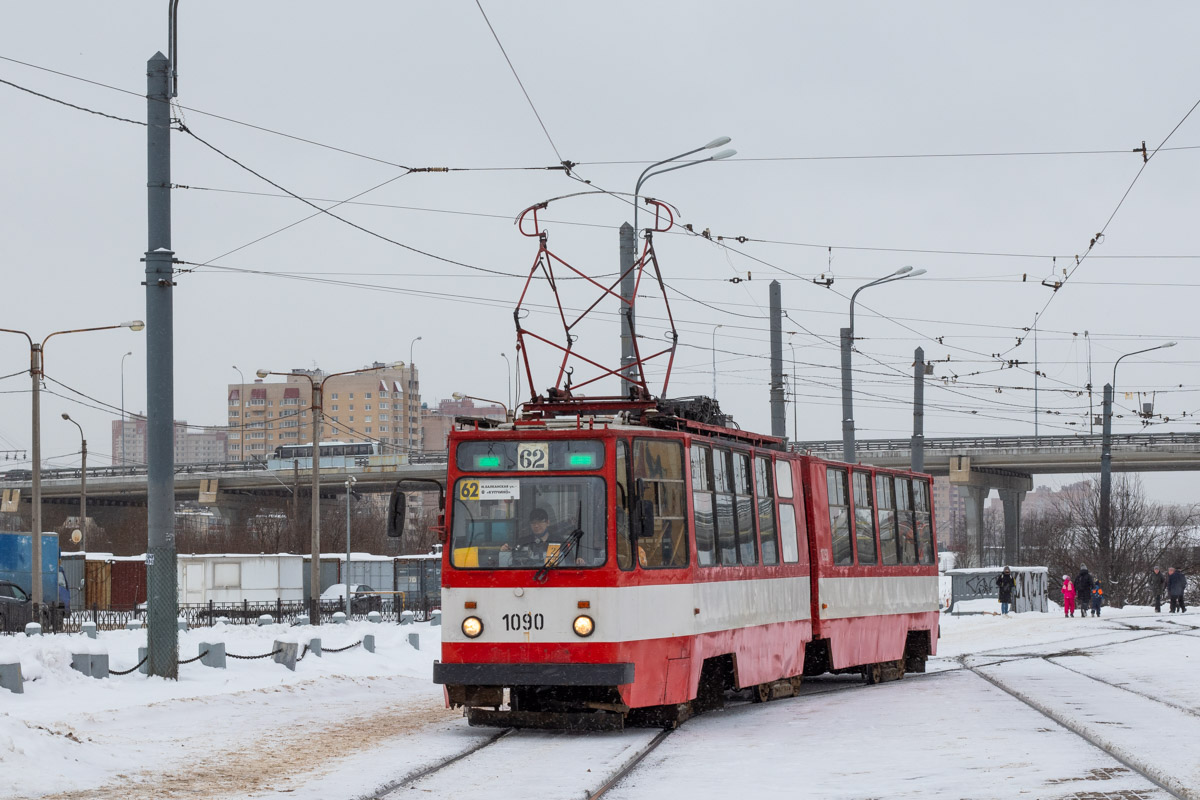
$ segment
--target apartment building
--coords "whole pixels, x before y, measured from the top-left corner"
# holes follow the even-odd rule
[[[502,406],[491,404],[477,406],[469,397],[461,400],[441,400],[435,409],[425,405],[421,407],[422,451],[428,453],[446,452],[448,436],[453,427],[455,417],[475,417],[503,421],[507,418],[505,410]]]
[[[282,379],[256,380],[251,384],[229,384],[227,389],[229,460],[265,460],[280,445],[312,442],[312,383],[323,385],[321,441],[365,442],[376,441],[385,445],[385,452],[419,452],[421,440],[418,373],[413,367],[389,368],[378,362],[364,371],[337,375],[324,384],[328,374],[319,369],[294,369]]]
[[[219,463],[230,459],[227,450],[228,438],[227,429],[215,426],[194,426],[190,428],[185,420],[177,420],[174,424],[174,462],[178,464]],[[139,466],[147,464],[147,423],[144,417],[131,417],[127,415],[124,424],[124,439],[122,443],[122,424],[120,419],[112,421],[112,463]]]

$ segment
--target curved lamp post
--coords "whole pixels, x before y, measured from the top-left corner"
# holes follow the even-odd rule
[[[323,414],[322,391],[325,384],[332,378],[352,374],[357,374],[387,369],[398,369],[404,367],[404,361],[379,366],[350,370],[325,376],[319,380],[304,372],[291,373],[277,372],[266,369],[257,369],[256,374],[260,379],[272,375],[287,377],[302,377],[309,381],[311,389],[310,409],[312,414],[312,458],[310,467],[311,475],[311,551],[309,607],[310,624],[320,625],[320,518],[319,513],[320,491],[320,433]]]
[[[28,333],[18,330],[0,328],[0,332],[8,332],[25,336],[30,345],[32,392],[32,516],[31,524],[32,544],[32,605],[33,619],[38,622],[42,595],[41,499],[40,391],[44,368],[44,349],[47,342],[58,335],[126,328],[136,331],[142,331],[146,326],[140,319],[114,325],[58,331],[49,334],[39,343],[34,341]]]
[[[239,417],[239,461],[244,461],[246,457],[245,424],[245,391],[246,387],[243,373],[235,364],[231,368],[238,372],[239,376],[239,407],[238,411]]]
[[[86,550],[87,524],[86,488],[87,466],[87,445],[82,426],[65,412],[61,414],[63,419],[72,423],[79,429],[81,440],[81,483],[80,506],[80,524],[81,538],[79,544],[80,550]]]
[[[122,355],[120,372],[121,380],[121,467],[127,467],[126,452],[126,424],[125,405],[124,382],[124,368],[125,358],[132,355],[132,350]]]
[[[1124,358],[1157,350],[1174,347],[1178,342],[1172,341],[1161,345],[1125,354],[1119,357],[1114,364],[1112,382],[1104,387],[1103,393],[1100,513],[1098,540],[1106,579],[1111,576],[1111,544],[1112,540],[1111,519],[1111,432],[1112,408],[1117,367]]]
[[[633,353],[634,307],[635,279],[633,266],[636,262],[636,244],[640,191],[642,186],[649,178],[668,172],[699,164],[726,159],[737,154],[735,149],[723,150],[709,157],[690,161],[653,172],[656,168],[701,152],[724,146],[731,141],[730,137],[721,136],[702,146],[650,165],[640,174],[635,186],[634,197],[633,238],[627,246],[622,245],[621,278],[621,295],[624,305],[621,323],[621,349],[622,371],[629,380],[634,380]]]
[[[905,266],[886,276],[863,285],[854,291],[850,300],[849,326],[840,329],[843,423],[843,460],[848,463],[855,463],[855,430],[853,409],[851,356],[854,333],[854,305],[858,294],[866,288],[925,274],[925,269],[914,270],[912,266]]]

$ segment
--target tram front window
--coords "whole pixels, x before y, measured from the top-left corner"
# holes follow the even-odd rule
[[[547,477],[533,478],[463,477],[456,482],[453,498],[451,542],[453,567],[472,569],[536,569],[548,564],[561,569],[599,567],[606,561],[606,501],[604,480],[598,477]]]

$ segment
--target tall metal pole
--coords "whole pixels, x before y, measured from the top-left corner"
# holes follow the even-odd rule
[[[797,385],[796,364],[794,346],[789,343],[789,348],[791,351],[793,371],[791,376],[792,390],[793,420],[793,442],[798,441],[798,413],[797,390]]]
[[[309,378],[312,389],[311,398],[312,426],[311,499],[311,550],[309,610],[311,624],[319,625],[321,621],[319,601],[320,595],[320,435],[322,416],[322,386],[316,379]]]
[[[506,398],[508,407],[514,409],[514,415],[515,413],[515,404],[512,397],[512,374],[511,363],[506,353],[502,352],[501,355],[504,359],[506,363],[507,393]]]
[[[238,372],[240,381],[239,388],[239,425],[240,429],[239,436],[239,461],[244,462],[247,458],[247,444],[245,438],[245,422],[246,408],[245,391],[246,387],[243,373],[235,364],[231,367]]]
[[[1106,384],[1103,389],[1102,422],[1101,486],[1100,495],[1100,513],[1098,541],[1102,559],[1101,568],[1107,571],[1102,574],[1106,579],[1110,577],[1108,560],[1111,552],[1111,431],[1113,392],[1113,384]]]
[[[148,623],[148,674],[173,679],[178,677],[177,595],[176,550],[174,522],[173,341],[173,253],[171,249],[170,146],[171,123],[168,82],[171,62],[159,52],[148,61],[147,110],[147,135],[148,243],[145,261],[147,324],[152,333],[147,342],[147,469],[148,537],[147,547]]]
[[[1035,322],[1033,327],[1034,341],[1034,362],[1035,366],[1034,381],[1034,429],[1035,438],[1039,436],[1038,401],[1039,373],[1040,369],[1039,365],[1038,352],[1037,321],[1035,317]]]
[[[31,577],[33,621],[41,622],[40,607],[43,598],[42,575],[42,535],[41,480],[40,392],[43,350],[41,344],[31,342],[32,414],[32,514],[31,524],[32,546],[32,573]]]
[[[717,400],[717,378],[716,355],[715,339],[717,329],[724,326],[719,324],[713,327],[712,336],[712,386],[712,399]]]
[[[352,612],[352,587],[350,566],[351,562],[351,527],[350,510],[351,488],[356,481],[355,476],[349,476],[345,483],[346,493],[346,552],[344,581],[346,586],[346,614],[348,619]]]
[[[87,468],[87,445],[82,426],[68,414],[64,412],[61,418],[74,424],[79,430],[81,438],[81,484],[80,507],[80,527],[81,539],[79,544],[81,550],[86,550],[87,522],[86,488]]]
[[[784,392],[782,350],[782,317],[781,284],[774,280],[769,284],[771,373],[770,394],[771,426],[772,436],[786,440],[786,419],[784,403]]]
[[[855,430],[853,416],[852,383],[852,366],[851,351],[853,336],[853,326],[840,328],[841,383],[842,387],[842,405],[843,461],[854,464],[855,458]],[[851,304],[851,314],[854,308]]]
[[[1084,335],[1088,351],[1088,377],[1087,384],[1089,403],[1089,435],[1094,433],[1093,387],[1092,382],[1092,358],[1089,332],[1085,330]]]
[[[636,256],[636,230],[628,223],[623,223],[620,228],[620,270],[622,277],[620,284],[622,303],[620,319],[621,331],[621,372],[631,381],[636,379],[637,369],[633,365],[635,361],[632,334],[634,311],[635,276],[633,268]],[[619,395],[626,396],[632,383],[623,383],[619,388]],[[634,198],[636,215],[636,198]]]
[[[923,394],[924,384],[924,353],[923,348],[919,347],[915,349],[914,366],[914,387],[913,434],[911,445],[911,468],[913,472],[924,472]]]

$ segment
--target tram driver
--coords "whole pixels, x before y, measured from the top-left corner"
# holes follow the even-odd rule
[[[530,514],[527,532],[517,540],[515,548],[510,549],[507,543],[500,547],[501,563],[510,559],[505,555],[511,551],[511,561],[514,566],[541,566],[556,555],[561,548],[568,547],[574,552],[564,552],[557,564],[573,564],[583,566],[587,563],[580,550],[580,542],[570,542],[570,537],[564,538],[552,535],[549,513],[543,507],[536,507]]]

